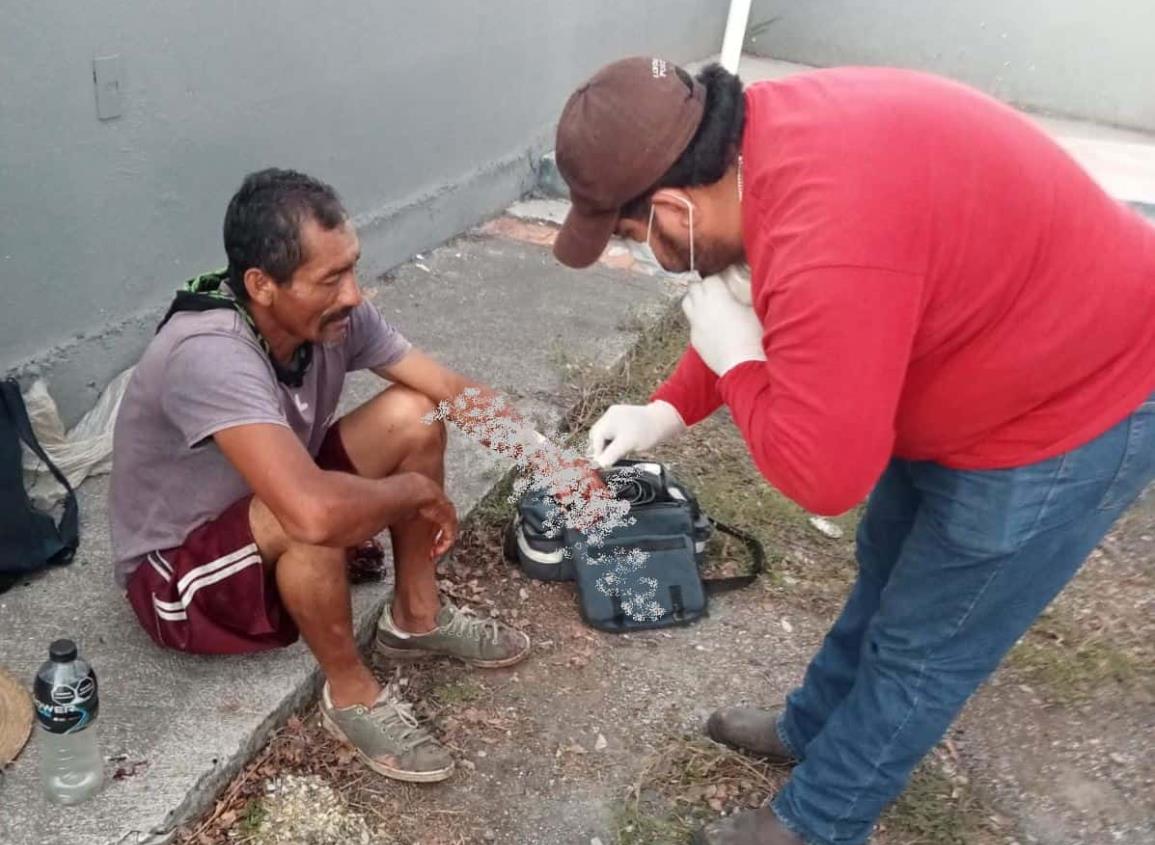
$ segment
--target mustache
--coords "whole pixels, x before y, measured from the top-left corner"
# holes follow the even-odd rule
[[[354,308],[345,308],[327,317],[323,318],[321,325],[325,326],[342,321],[350,316]]]

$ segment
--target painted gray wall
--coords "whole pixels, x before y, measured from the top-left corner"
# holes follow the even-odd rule
[[[816,65],[875,64],[915,67],[954,77],[1020,106],[1155,131],[1155,47],[1155,2],[1148,0],[863,0],[754,0],[746,47],[759,55]]]
[[[540,0],[355,0],[326,4],[296,0],[165,0],[107,0],[99,4],[43,0],[4,4],[0,29],[0,373],[45,374],[67,417],[74,420],[113,373],[135,360],[173,288],[187,277],[224,262],[219,230],[227,200],[246,172],[268,165],[295,166],[337,186],[362,229],[367,272],[379,272],[505,206],[532,185],[534,156],[548,146],[550,129],[572,88],[605,62],[634,53],[659,53],[679,62],[700,58],[719,49],[726,9],[711,0],[585,0],[575,3]],[[121,55],[123,116],[97,120],[92,59],[113,54]]]

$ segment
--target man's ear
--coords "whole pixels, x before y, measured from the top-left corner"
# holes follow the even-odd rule
[[[688,232],[691,224],[690,216],[691,212],[697,217],[698,211],[691,196],[681,191],[676,191],[667,189],[656,192],[651,201],[655,209],[655,215],[660,215],[666,227],[674,226]]]
[[[251,301],[265,307],[270,306],[272,302],[276,283],[269,275],[259,268],[249,268],[244,275],[244,284]]]

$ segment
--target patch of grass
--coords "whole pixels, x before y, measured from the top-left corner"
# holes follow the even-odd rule
[[[471,509],[468,519],[462,524],[462,530],[478,533],[504,526],[512,514],[513,505],[508,501],[516,474],[511,470]]]
[[[1143,668],[1135,656],[1093,634],[1084,634],[1060,616],[1050,613],[1042,617],[1008,656],[1008,665],[1022,682],[1036,687],[1054,703],[1066,705],[1083,701],[1105,685],[1131,686],[1143,676]]]
[[[761,807],[784,785],[790,770],[756,760],[695,735],[673,735],[656,744],[660,750],[650,756],[627,796],[615,807],[615,826],[618,845],[670,845],[687,842],[692,831],[725,813]],[[986,820],[991,814],[974,793],[967,779],[957,774],[946,752],[941,748],[918,769],[903,796],[883,816],[876,841],[888,845],[971,845],[990,841]]]
[[[738,806],[758,806],[785,781],[786,770],[771,766],[727,748],[698,735],[671,736],[661,743],[661,749],[648,759],[632,791],[635,799],[651,789],[669,797],[677,803],[708,806],[717,812]]]
[[[615,808],[616,837],[619,845],[670,845],[688,842],[691,833],[723,812],[761,806],[786,778],[786,772],[740,754],[697,735],[670,735],[657,744],[658,750],[647,758],[638,777],[626,796]]]
[[[441,705],[450,707],[478,701],[484,694],[484,689],[475,682],[469,679],[450,680],[433,688],[432,694]]]
[[[975,845],[984,830],[979,821],[988,816],[966,782],[948,776],[935,761],[928,761],[916,771],[903,795],[884,815],[880,823],[880,831],[886,835],[886,842],[904,845]]]
[[[683,845],[690,842],[692,833],[696,826],[691,820],[682,815],[656,812],[644,808],[636,804],[623,803],[616,808],[614,814],[614,840],[617,845]]]
[[[688,342],[688,332],[678,306],[671,306],[644,331],[638,341],[609,372],[592,362],[572,359],[561,353],[555,355],[553,363],[559,370],[568,387],[566,399],[570,409],[562,425],[563,432],[582,433],[612,404],[646,402],[653,390],[670,371]]]
[[[246,842],[255,836],[260,830],[268,814],[267,808],[259,797],[252,797],[245,805],[241,811],[234,834],[238,842]]]
[[[804,535],[806,513],[767,484],[750,459],[740,434],[725,414],[719,414],[718,418],[703,422],[682,438],[660,448],[654,456],[670,465],[672,472],[696,494],[706,512],[715,519],[749,532],[761,542],[767,554],[772,579],[778,584],[786,562],[784,551],[794,536]],[[710,569],[729,573],[733,568],[744,572],[749,560],[749,553],[742,542],[716,531],[707,550]]]

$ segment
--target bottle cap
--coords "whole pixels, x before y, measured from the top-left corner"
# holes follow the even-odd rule
[[[54,662],[61,663],[74,661],[77,658],[78,652],[76,644],[72,640],[66,639],[59,639],[51,643],[49,649],[49,657]]]

